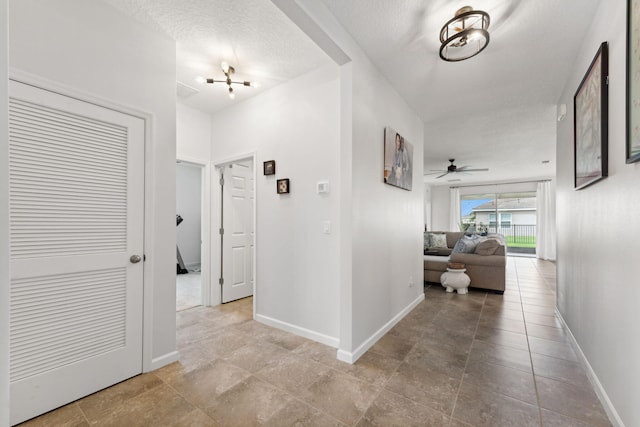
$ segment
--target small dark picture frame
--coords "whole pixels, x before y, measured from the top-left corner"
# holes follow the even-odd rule
[[[584,188],[608,176],[608,42],[602,42],[574,97],[574,186],[576,190]]]
[[[280,194],[288,194],[290,191],[290,180],[287,178],[283,179],[281,179],[277,180],[277,193]]]
[[[263,164],[263,174],[266,175],[274,175],[276,172],[276,164],[275,160],[268,160],[270,161],[265,161]]]

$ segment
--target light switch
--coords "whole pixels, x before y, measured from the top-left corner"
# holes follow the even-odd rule
[[[317,183],[317,193],[320,194],[325,194],[329,193],[329,182],[325,181],[323,181]]]
[[[331,234],[331,222],[329,221],[323,221],[323,233],[326,234]]]

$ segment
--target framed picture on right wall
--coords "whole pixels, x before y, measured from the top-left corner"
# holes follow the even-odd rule
[[[637,0],[627,0],[627,66],[626,117],[627,124],[626,147],[626,163],[632,163],[640,160],[640,5]]]
[[[574,181],[576,190],[584,188],[608,176],[608,42],[602,42],[574,97]]]

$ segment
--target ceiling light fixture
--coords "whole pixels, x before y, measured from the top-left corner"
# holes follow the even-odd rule
[[[489,33],[487,30],[490,23],[490,18],[487,12],[475,10],[470,6],[465,6],[456,11],[455,16],[445,24],[441,30],[440,35],[441,46],[439,53],[441,58],[446,61],[451,62],[461,61],[473,57],[485,49],[489,42]]]
[[[243,81],[231,81],[231,75],[235,73],[235,68],[231,66],[226,62],[222,62],[221,65],[222,70],[225,75],[226,79],[224,80],[216,80],[212,78],[207,78],[197,77],[196,80],[200,83],[206,83],[210,84],[217,83],[226,83],[228,87],[228,93],[230,99],[234,99],[235,95],[232,84],[237,84],[245,86],[255,87],[259,86],[257,82]]]

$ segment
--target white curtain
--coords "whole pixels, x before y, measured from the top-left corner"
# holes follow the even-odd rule
[[[450,188],[450,216],[449,231],[461,231],[461,214],[460,197],[460,193],[459,188]]]
[[[556,243],[555,220],[555,201],[552,194],[550,181],[537,183],[537,193],[536,197],[537,209],[536,240],[536,254],[537,258],[548,260],[556,260]]]

